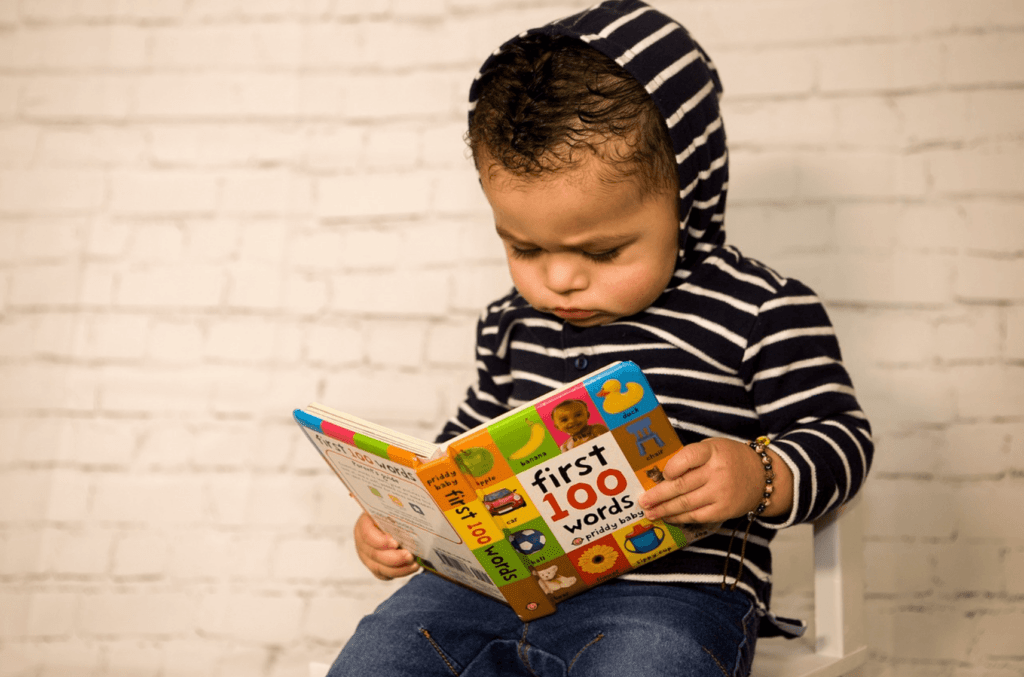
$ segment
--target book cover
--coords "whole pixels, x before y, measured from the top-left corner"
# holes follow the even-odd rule
[[[634,569],[707,535],[712,528],[702,525],[682,528],[659,521],[647,520],[637,502],[639,494],[663,480],[664,463],[683,446],[639,367],[631,362],[619,362],[456,438],[448,443],[448,453],[453,456],[514,548],[530,562],[543,588],[557,602]]]
[[[713,531],[711,525],[676,526],[646,519],[636,500],[643,491],[663,480],[664,463],[683,446],[639,367],[631,362],[617,362],[457,437],[439,447],[315,404],[294,414],[320,452],[375,522],[415,555],[422,566],[449,579],[509,604],[525,620],[553,613],[558,602],[676,550]]]

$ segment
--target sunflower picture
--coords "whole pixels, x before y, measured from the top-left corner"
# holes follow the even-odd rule
[[[610,546],[601,544],[603,545],[596,545],[588,549],[580,556],[578,564],[582,571],[591,574],[599,574],[611,569],[614,565],[618,557],[618,553]]]

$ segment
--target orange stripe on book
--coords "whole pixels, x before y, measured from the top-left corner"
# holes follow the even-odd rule
[[[420,458],[411,452],[388,444],[387,451],[387,455],[389,460],[407,467],[414,468],[418,466],[421,462]]]

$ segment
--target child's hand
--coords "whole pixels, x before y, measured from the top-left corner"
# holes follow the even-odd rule
[[[385,581],[415,573],[420,567],[415,562],[411,553],[401,548],[394,538],[380,530],[369,515],[364,512],[359,516],[354,529],[354,537],[358,556],[362,562],[375,577]]]
[[[642,494],[639,503],[648,519],[661,519],[674,524],[699,523],[714,523],[741,516],[756,508],[763,499],[765,484],[765,470],[760,458],[747,444],[720,438],[710,438],[697,443],[687,445],[667,462],[663,472],[665,480]],[[791,508],[793,477],[788,467],[774,452],[768,449],[775,475],[770,505],[761,515],[774,516],[788,513]]]

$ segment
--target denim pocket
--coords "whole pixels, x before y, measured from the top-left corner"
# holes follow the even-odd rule
[[[700,647],[718,669],[712,669],[707,674],[720,674],[724,677],[748,677],[751,670],[760,620],[756,606],[751,598],[741,591],[723,589],[717,586],[698,586],[699,593],[709,596],[714,601],[708,604],[708,608],[716,607],[718,620],[728,625],[718,625],[719,630],[709,635],[705,626]]]
[[[456,677],[460,674],[460,668],[457,668],[457,664],[441,647],[427,629],[420,627],[419,630],[420,635],[427,641],[433,650],[443,662],[450,673]]]
[[[758,628],[760,619],[757,613],[756,606],[752,603],[749,610],[741,622],[743,633],[743,637],[737,650],[736,662],[733,675],[737,677],[747,677],[751,669],[758,633]]]
[[[571,672],[574,666],[587,649],[591,648],[605,637],[604,633],[600,633],[582,647],[572,658],[567,668],[567,672]]]

